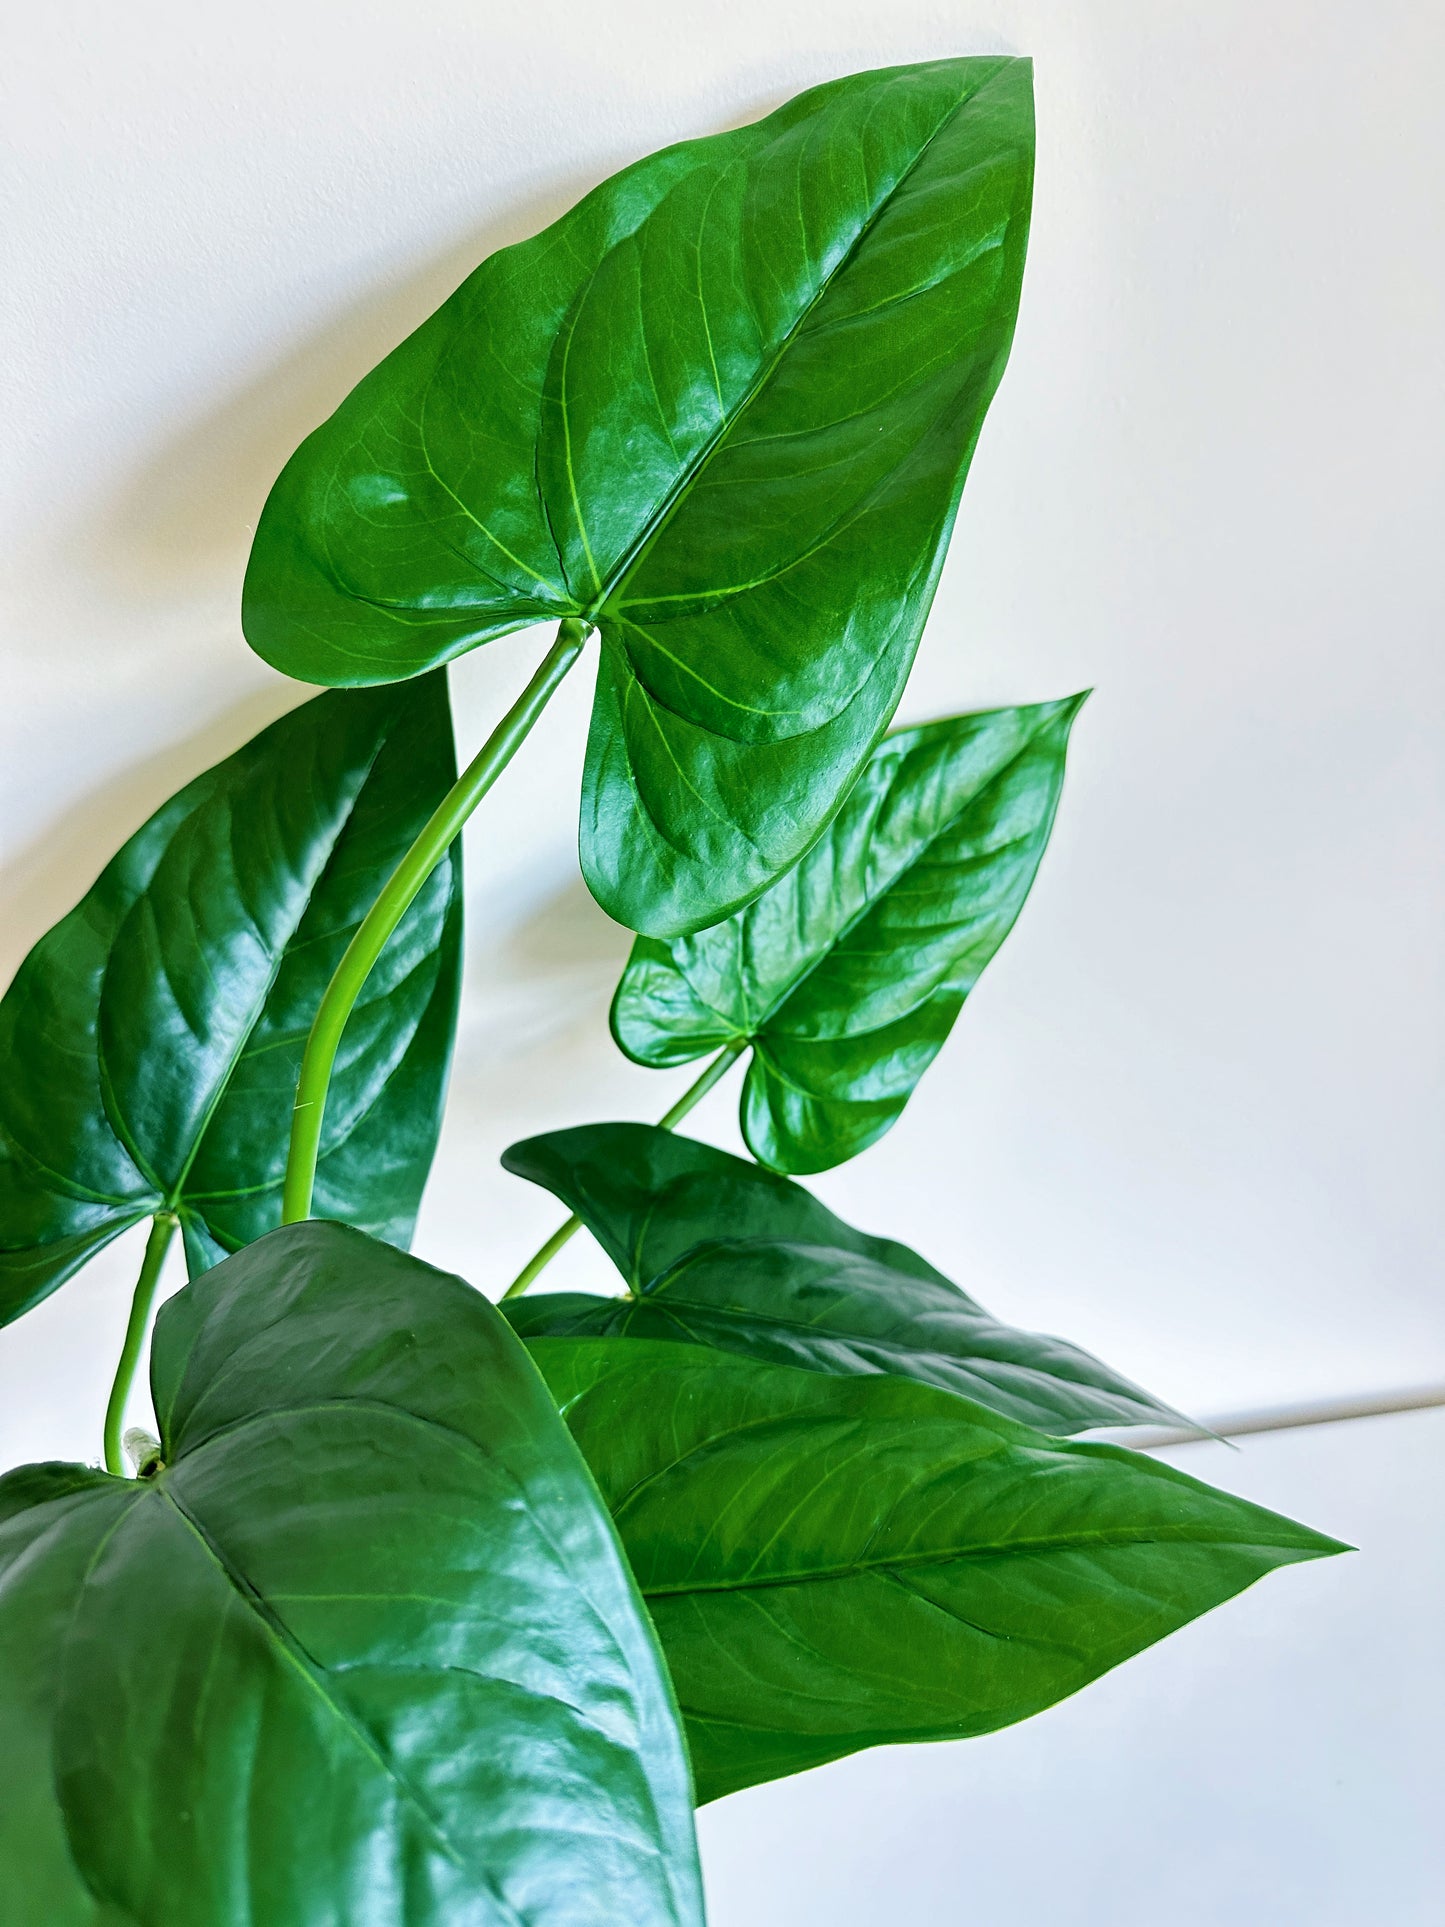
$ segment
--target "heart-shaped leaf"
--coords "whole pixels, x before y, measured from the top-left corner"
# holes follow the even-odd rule
[[[180,1216],[192,1274],[276,1225],[300,1055],[322,990],[376,892],[456,777],[444,671],[397,689],[329,694],[302,705],[180,791],[126,843],[76,909],[37,943],[0,1005],[0,1323],[20,1316],[129,1225],[160,1210]],[[455,1025],[461,938],[460,845],[453,846],[388,944],[349,1023],[328,1103],[314,1214],[342,1219],[405,1246],[436,1143]]]
[[[581,808],[583,870],[601,904],[628,927],[666,936],[713,923],[753,896],[805,851],[844,796],[897,704],[934,592],[968,464],[1011,343],[1026,243],[1034,152],[1029,63],[987,57],[889,69],[819,86],[753,126],[672,147],[621,172],[538,237],[491,257],[306,440],[278,481],[257,528],[243,613],[251,645],[285,672],[334,685],[395,680],[526,624],[574,616],[600,629],[602,653]]]
[[[131,1482],[73,1467],[28,1467],[0,1482],[0,1748],[7,1766],[0,1827],[7,1927],[233,1927],[244,1920],[272,1927],[594,1927],[602,1920],[701,1927],[686,1758],[657,1648],[592,1482],[521,1348],[488,1303],[465,1285],[346,1227],[313,1223],[273,1233],[183,1291],[159,1313],[152,1376],[162,1435],[160,1470]]]
[[[880,743],[837,816],[800,862],[745,910],[689,938],[638,938],[612,1004],[613,1035],[627,1056],[652,1067],[673,1066],[727,1046],[753,1049],[739,1109],[741,1128],[754,1156],[775,1169],[801,1173],[827,1169],[857,1154],[890,1129],[945,1039],[970,991],[1010,930],[1031,887],[1053,826],[1071,725],[1084,698],[961,716],[898,732]]]
[[[1336,1542],[1141,1456],[1112,1447],[1053,1440],[927,1386],[879,1377],[839,1379],[675,1343],[538,1339],[530,1347],[608,1502],[662,1644],[685,1720],[699,1802],[884,1742],[966,1737],[997,1729],[1042,1710],[1279,1566],[1345,1549]]]
[[[502,1308],[522,1336],[616,1336],[685,1341],[834,1375],[880,1374],[907,1378],[976,1400],[1001,1414],[1055,1434],[1136,1424],[1189,1425],[1191,1421],[1066,1341],[1003,1325],[907,1246],[856,1231],[797,1185],[713,1148],[648,1125],[607,1123],[527,1139],[504,1153],[505,1167],[550,1189],[587,1225],[619,1268],[629,1288],[624,1300],[563,1292],[509,1300]]]

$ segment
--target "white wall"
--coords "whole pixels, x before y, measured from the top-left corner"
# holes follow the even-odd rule
[[[957,51],[1024,50],[1036,57],[1041,150],[1033,243],[1014,358],[987,428],[905,716],[1098,689],[1080,725],[1055,845],[1024,918],[896,1132],[819,1190],[868,1227],[907,1237],[1002,1313],[1075,1336],[1179,1403],[1206,1412],[1445,1378],[1440,1290],[1441,663],[1442,380],[1445,31],[1436,8],[1385,0],[1365,13],[1321,0],[709,1],[258,0],[234,10],[155,0],[49,0],[5,21],[5,267],[0,277],[1,979],[152,806],[299,696],[246,652],[235,614],[250,528],[272,477],[300,436],[490,248],[533,230],[620,163],[668,140],[744,120],[835,72]],[[705,1828],[720,1924],[825,1915],[761,1909],[746,1875],[775,1813],[796,1816],[798,1868],[821,1864],[839,1836],[859,1877],[836,1888],[831,1922],[884,1920],[886,1883],[932,1867],[898,1918],[949,1922],[967,1911],[920,1843],[991,1758],[1029,1762],[1022,1807],[986,1809],[994,1849],[1070,1771],[1070,1719],[1104,1752],[1152,1744],[1169,1785],[1230,1729],[1200,1726],[1190,1667],[1215,1639],[1252,1642],[1256,1671],[1213,1678],[1211,1717],[1230,1704],[1289,1774],[1319,1704],[1424,1574],[1396,1500],[1425,1421],[1381,1421],[1357,1464],[1353,1428],[1290,1443],[1300,1509],[1365,1546],[1351,1581],[1294,1573],[1142,1663],[1136,1724],[1110,1723],[1112,1681],[1040,1725],[980,1746],[877,1756],[717,1810]],[[555,1221],[549,1202],[496,1171],[498,1149],[529,1131],[596,1116],[657,1116],[682,1082],[626,1067],[605,1038],[604,1008],[626,947],[577,882],[573,824],[588,692],[578,676],[468,836],[471,965],[453,1108],[418,1248],[495,1289]],[[0,1340],[0,1453],[90,1457],[138,1254],[131,1240]],[[1418,1693],[1395,1669],[1328,1730],[1354,1772],[1424,1755]],[[536,635],[478,651],[455,671],[462,748],[473,747],[538,654]],[[1399,1802],[1348,1851],[1397,1865],[1394,1921],[1424,1920],[1426,1823]],[[1210,1771],[1154,1844],[1175,1881],[1239,1814]],[[1065,1913],[1037,1887],[1011,1911],[988,1884],[991,1919],[1131,1923],[1117,1885]],[[1243,1850],[1188,1921],[1254,1920]],[[1290,1614],[1340,1596],[1313,1666],[1288,1657]],[[1305,1800],[1283,1813],[1275,1870],[1286,1885],[1322,1815]],[[1363,1919],[1346,1881],[1293,1888],[1314,1924]],[[1129,1826],[1102,1812],[1089,1838],[1127,1883]],[[735,1143],[726,1090],[697,1115],[700,1132]],[[604,1274],[578,1240],[556,1282]],[[846,1825],[812,1787],[859,1803]]]

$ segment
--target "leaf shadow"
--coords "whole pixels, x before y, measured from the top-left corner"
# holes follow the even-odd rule
[[[618,924],[601,909],[578,874],[550,893],[508,933],[503,952],[516,975],[529,978],[556,969],[590,975],[619,970],[632,941],[632,933]]]
[[[467,997],[486,1045],[469,1053],[493,1064],[500,1060],[524,1061],[534,1068],[553,1054],[570,1055],[583,1039],[601,1039],[609,1053],[613,1048],[607,1033],[607,1009],[632,943],[632,933],[613,922],[595,902],[580,875],[573,875],[522,913],[503,920],[496,941],[471,957]]]
[[[634,155],[599,155],[593,168],[563,172],[429,253],[383,272],[368,291],[338,297],[328,317],[268,363],[242,375],[219,400],[196,413],[178,430],[159,435],[122,481],[98,494],[56,542],[55,565],[99,580],[106,595],[155,610],[194,607],[199,593],[238,593],[255,521],[277,474],[301,440],[325,419],[368,371],[427,318],[486,256],[536,234]],[[176,789],[313,691],[269,676],[265,685],[223,707],[184,737],[139,760],[63,810],[0,870],[4,933],[0,938],[0,986],[6,985],[33,942],[76,903],[122,843]],[[566,1005],[554,1032],[596,1016],[602,975],[619,970],[629,939],[598,910],[578,878],[526,915],[483,968],[490,984],[548,983]],[[744,125],[778,104],[776,89],[763,84],[748,106],[723,116],[713,132]],[[483,678],[508,674],[500,651]]]
[[[230,705],[185,736],[123,770],[62,811],[0,871],[0,902],[4,907],[3,931],[0,935],[0,986],[7,985],[34,942],[74,907],[122,844],[177,790],[315,691],[279,678]]]
[[[255,522],[275,477],[303,438],[329,416],[362,377],[419,325],[492,253],[532,237],[565,213],[589,191],[641,155],[632,149],[598,156],[593,166],[559,173],[425,256],[397,264],[368,291],[341,296],[328,319],[176,433],[163,437],[101,505],[65,558],[73,565],[99,573],[133,596],[188,592],[215,576],[239,581]],[[761,68],[746,101],[690,132],[690,137],[729,132],[753,122],[781,104],[790,91]]]
[[[617,924],[596,904],[580,875],[575,872],[500,925],[496,941],[470,953],[443,1145],[464,1145],[487,1161],[512,1140],[564,1124],[616,1116],[645,1118],[666,1107],[695,1073],[691,1069],[662,1075],[634,1064],[617,1049],[608,1022],[609,1008],[633,941],[633,933]]]
[[[556,180],[430,254],[384,275],[368,292],[348,294],[321,325],[172,435],[156,443],[120,486],[103,499],[71,545],[67,562],[104,575],[119,590],[140,598],[189,594],[218,576],[239,583],[254,526],[271,485],[295,448],[384,356],[427,318],[487,255],[532,235],[563,212],[602,175],[573,175]]]
[[[158,438],[120,484],[96,498],[58,540],[57,566],[101,578],[103,593],[157,611],[194,605],[198,592],[239,589],[254,522],[276,476],[298,443],[333,410],[362,376],[417,325],[490,253],[537,232],[594,183],[571,175],[559,179],[416,262],[387,274],[368,292],[347,297],[324,323],[169,436]],[[60,811],[0,872],[3,933],[0,937],[0,988],[6,984],[33,943],[78,901],[122,843],[178,788],[315,691],[262,670],[265,685],[221,708],[187,735],[144,757]]]

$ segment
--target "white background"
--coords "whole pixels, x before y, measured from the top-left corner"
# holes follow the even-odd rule
[[[947,6],[920,0],[526,0],[257,0],[238,10],[169,0],[54,0],[6,15],[1,332],[0,979],[157,803],[300,695],[246,652],[235,613],[250,530],[271,479],[298,439],[491,248],[534,230],[619,164],[669,140],[730,126],[837,72],[954,52],[1026,51],[1036,58],[1040,145],[1033,242],[1014,357],[984,435],[905,718],[1097,688],[1080,723],[1054,845],[1023,919],[895,1133],[818,1190],[867,1228],[907,1237],[998,1312],[1081,1340],[1176,1403],[1206,1414],[1445,1379],[1441,1302],[1441,620],[1444,33],[1437,8],[1382,0],[1366,13],[1326,0],[1035,0]],[[882,1752],[725,1803],[703,1819],[715,1925],[893,1922],[1134,1927],[1168,1913],[1190,1926],[1436,1920],[1439,1678],[1439,1419],[1426,1414],[1178,1457],[1361,1545],[1354,1559],[1285,1574],[1033,1725],[967,1746]],[[468,834],[470,963],[452,1106],[417,1248],[495,1291],[556,1220],[555,1207],[495,1167],[513,1137],[590,1117],[659,1115],[687,1079],[629,1069],[605,1036],[605,1005],[627,946],[577,881],[574,819],[590,677],[578,672]],[[0,1341],[0,1458],[91,1457],[139,1252],[133,1236]],[[469,755],[539,655],[534,633],[489,646],[454,671],[460,746]],[[604,1262],[578,1239],[554,1281],[603,1283]],[[698,1133],[735,1144],[727,1086],[696,1115]]]

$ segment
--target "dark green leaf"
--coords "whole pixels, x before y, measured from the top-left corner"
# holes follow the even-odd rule
[[[508,1301],[503,1309],[523,1336],[620,1336],[687,1341],[833,1375],[883,1374],[911,1379],[977,1400],[997,1412],[1055,1434],[1135,1424],[1189,1425],[1189,1421],[1082,1350],[1060,1340],[1003,1325],[907,1246],[858,1232],[797,1185],[718,1150],[650,1125],[614,1124],[583,1127],[529,1139],[504,1153],[505,1167],[552,1190],[592,1231],[622,1273],[631,1294],[626,1300],[553,1293]]]
[[[1012,927],[1033,882],[1054,821],[1071,725],[1083,696],[1062,702],[955,717],[894,734],[882,742],[823,836],[797,865],[746,909],[708,930],[670,942],[638,937],[614,1000],[611,1023],[619,1046],[638,1063],[674,1066],[733,1044],[753,1047],[740,1107],[743,1133],[756,1158],[776,1169],[809,1173],[845,1162],[889,1129],[947,1036],[970,990]]]
[[[662,1643],[685,1721],[700,1802],[880,1743],[973,1736],[1035,1714],[1279,1566],[1344,1550],[1337,1542],[1120,1448],[1056,1441],[926,1386],[875,1377],[836,1379],[680,1344],[539,1338],[530,1347],[608,1502]]]
[[[602,654],[581,808],[584,870],[603,907],[630,927],[665,936],[711,924],[754,895],[804,852],[842,799],[896,707],[933,594],[969,461],[1012,338],[1026,243],[1034,148],[1029,63],[987,57],[889,69],[819,86],[750,128],[669,148],[611,178],[541,236],[493,256],[306,441],[281,476],[262,516],[247,578],[244,619],[253,647],[287,673],[338,685],[404,677],[525,624],[576,616],[600,629]]]
[[[164,1467],[151,1479],[126,1482],[72,1467],[31,1467],[0,1482],[0,1739],[8,1789],[0,1811],[6,1926],[285,1927],[591,1927],[610,1919],[654,1927],[701,1927],[686,1759],[657,1650],[595,1489],[522,1350],[486,1301],[463,1284],[342,1226],[311,1223],[276,1232],[210,1272],[160,1311],[152,1372]]]
[[[122,1229],[163,1208],[179,1213],[192,1275],[276,1225],[301,1050],[322,992],[362,914],[456,776],[444,672],[398,689],[329,694],[302,705],[178,793],[127,842],[77,908],[36,944],[0,1005],[0,1324],[36,1304]],[[327,1107],[314,1213],[345,1219],[397,1244],[407,1243],[436,1141],[455,1024],[461,937],[460,846],[455,844],[390,941],[347,1028]]]
[[[56,1792],[50,1732],[68,1623],[110,1519],[109,1495],[119,1482],[72,1464],[22,1467],[0,1479],[0,1756],[4,1762],[0,1818],[0,1863],[7,1927],[133,1927],[132,1917],[102,1906],[77,1872]]]

